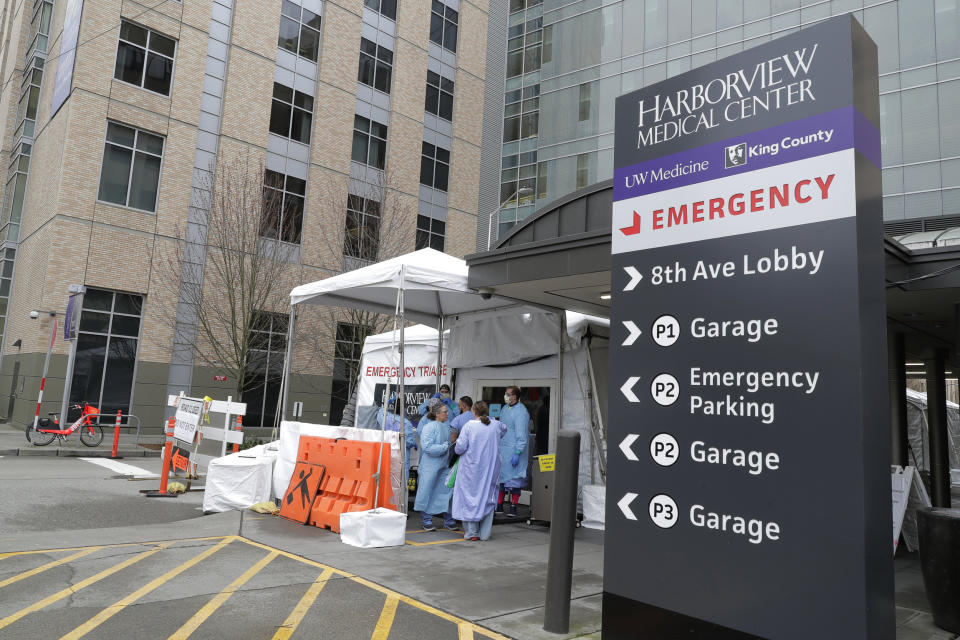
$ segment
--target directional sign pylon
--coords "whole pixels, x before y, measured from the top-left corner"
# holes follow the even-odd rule
[[[631,280],[625,287],[622,291],[632,291],[642,279],[642,275],[635,267],[631,266],[625,266],[624,269],[626,273],[630,276]]]
[[[623,324],[631,334],[623,341],[622,346],[632,346],[636,341],[642,332],[633,321],[623,321]]]
[[[627,380],[621,387],[620,390],[629,402],[636,403],[640,402],[640,398],[633,393],[632,388],[641,378],[638,376],[630,376]]]
[[[637,518],[630,508],[632,501],[636,498],[638,494],[628,492],[618,501],[617,505],[627,519],[636,521]]]
[[[637,455],[633,452],[631,448],[634,442],[639,438],[639,434],[628,434],[620,444],[619,447],[627,459],[631,461],[639,461]]]

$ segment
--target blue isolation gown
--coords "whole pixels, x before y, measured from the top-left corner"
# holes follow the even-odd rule
[[[505,405],[501,410],[500,419],[506,426],[506,432],[500,442],[500,452],[501,464],[499,480],[508,489],[517,489],[526,487],[526,480],[528,461],[527,451],[528,437],[528,430],[530,419],[528,411],[521,401],[513,405]],[[511,461],[514,453],[519,454],[519,462],[516,467],[512,466]]]
[[[418,469],[418,487],[414,509],[427,514],[441,514],[449,511],[452,492],[446,485],[448,466],[448,454],[450,447],[450,428],[448,423],[433,420],[424,422],[418,427],[420,442],[420,455]]]

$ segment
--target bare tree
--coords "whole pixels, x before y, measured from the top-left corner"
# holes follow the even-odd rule
[[[340,229],[331,229],[321,237],[323,252],[331,258],[333,270],[342,273],[396,257],[414,250],[417,218],[416,198],[389,188],[382,177],[375,184],[365,183],[359,191],[355,181],[352,192],[343,186],[327,185],[321,196],[333,225],[340,221]],[[333,363],[334,382],[330,404],[346,404],[358,381],[360,349],[368,336],[385,332],[392,327],[392,316],[359,309],[338,309],[313,312],[310,318],[322,328],[312,333],[319,338],[311,341],[310,349],[322,362]]]
[[[221,161],[215,172],[204,172],[209,178],[203,189],[193,191],[202,201],[195,211],[207,210],[205,233],[202,225],[186,224],[163,250],[154,251],[155,284],[166,303],[157,306],[162,323],[172,331],[175,345],[191,350],[195,360],[223,373],[234,383],[236,394],[242,399],[245,393],[264,385],[264,377],[280,372],[262,371],[271,329],[286,332],[285,320],[289,305],[288,291],[302,281],[302,271],[296,253],[299,249],[303,207],[302,185],[290,183],[291,178],[265,170],[265,165],[246,151]],[[178,323],[177,306],[184,307],[196,322]]]

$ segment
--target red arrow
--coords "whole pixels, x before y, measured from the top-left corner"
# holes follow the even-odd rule
[[[633,213],[633,222],[632,226],[628,227],[621,228],[620,230],[624,235],[628,236],[638,234],[641,230],[641,217],[635,210]]]

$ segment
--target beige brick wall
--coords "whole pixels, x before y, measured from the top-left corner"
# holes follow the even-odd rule
[[[394,70],[391,106],[395,114],[423,122],[424,107],[428,57],[426,51],[405,40],[398,39]]]
[[[319,81],[341,89],[351,94],[355,94],[359,58],[361,26],[359,0],[348,9],[339,4],[329,2],[325,4],[323,22],[322,43],[319,74]]]
[[[221,135],[263,147],[267,145],[268,126],[274,79],[275,61],[260,56],[240,47],[232,46],[230,53],[230,64],[228,69],[221,126]]]

